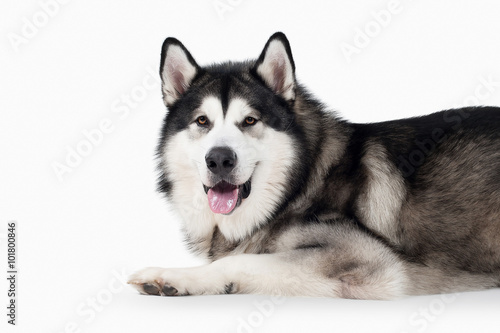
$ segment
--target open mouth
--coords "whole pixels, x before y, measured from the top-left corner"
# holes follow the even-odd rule
[[[219,214],[229,214],[233,212],[235,208],[241,204],[242,199],[246,199],[250,195],[251,189],[251,183],[250,180],[240,185],[234,185],[224,181],[219,182],[214,186],[210,188],[204,185],[204,189],[208,197],[210,207],[213,212]]]

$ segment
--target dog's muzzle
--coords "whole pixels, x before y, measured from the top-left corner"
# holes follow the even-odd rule
[[[208,187],[203,184],[205,192],[208,196],[209,204],[212,212],[220,214],[229,214],[233,212],[235,208],[241,204],[242,199],[246,199],[250,195],[251,189],[251,181],[249,180],[242,184],[238,185],[233,184],[227,180],[231,172],[235,167],[237,163],[237,157],[235,152],[231,149],[227,147],[215,147],[208,152],[205,158],[207,167],[215,177],[221,179],[214,187]]]

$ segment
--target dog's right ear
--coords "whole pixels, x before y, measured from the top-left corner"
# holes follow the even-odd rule
[[[170,37],[164,41],[162,48],[160,71],[160,75],[162,82],[162,88],[164,103],[168,107],[174,104],[187,90],[196,76],[200,69],[191,55],[181,42],[174,38]]]

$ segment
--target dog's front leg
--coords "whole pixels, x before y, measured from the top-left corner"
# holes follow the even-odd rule
[[[318,259],[313,256],[304,256],[304,253],[293,253],[298,251],[292,251],[288,253],[262,254],[243,254],[225,257],[207,265],[189,268],[147,268],[137,272],[131,276],[129,282],[142,294],[170,296],[187,295],[240,293],[255,293],[273,295],[304,296],[324,296],[337,297],[341,296],[341,284],[339,280],[329,278],[318,272],[316,268]]]

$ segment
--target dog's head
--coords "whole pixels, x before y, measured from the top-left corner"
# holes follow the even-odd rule
[[[160,157],[160,189],[166,193],[187,224],[188,233],[195,237],[210,231],[216,225],[227,238],[240,239],[273,216],[287,198],[291,189],[290,184],[298,151],[295,146],[300,145],[293,107],[296,89],[293,59],[288,41],[283,33],[276,33],[269,39],[258,60],[240,63],[229,63],[200,67],[182,43],[173,38],[167,38],[163,44],[160,71],[164,101],[169,110],[165,121],[158,152]]]

